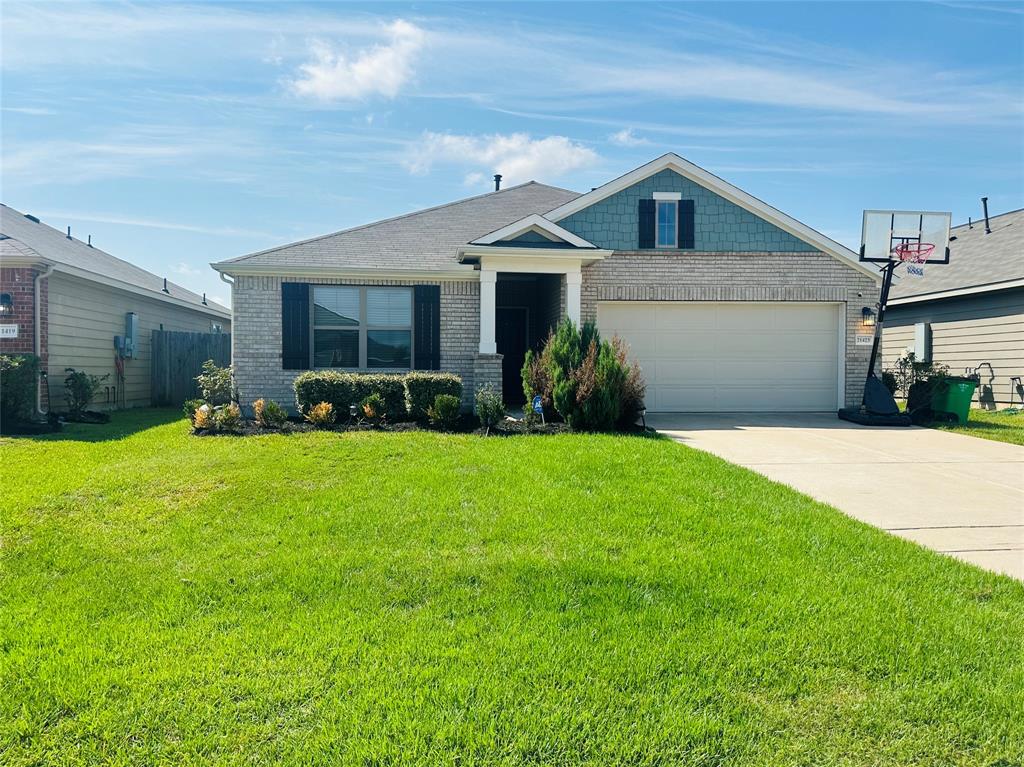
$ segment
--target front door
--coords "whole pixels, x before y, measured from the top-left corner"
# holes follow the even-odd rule
[[[528,332],[529,314],[527,307],[496,307],[496,340],[497,352],[503,355],[502,368],[503,399],[507,405],[522,405],[525,400],[522,388],[521,370],[525,360],[525,355],[528,348]]]

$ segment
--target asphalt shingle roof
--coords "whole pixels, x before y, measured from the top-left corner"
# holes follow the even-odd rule
[[[924,267],[924,276],[918,277],[903,276],[891,289],[892,298],[901,298],[990,285],[997,289],[999,283],[1024,278],[1024,209],[1001,214],[990,218],[991,233],[986,235],[984,221],[974,221],[971,229],[965,224],[953,227],[950,232],[950,263],[946,265],[929,264]]]
[[[11,207],[0,203],[0,234],[7,239],[0,239],[0,259],[18,256],[39,257],[56,264],[70,266],[94,274],[98,281],[113,280],[152,292],[154,298],[163,299],[169,294],[163,293],[164,278],[132,264],[74,238],[68,239],[65,233],[43,223],[37,223]],[[195,305],[198,309],[223,314],[229,310],[211,300],[208,305],[203,305],[201,296],[168,280],[167,285],[170,297]]]
[[[578,197],[578,193],[530,181],[524,184],[307,240],[220,262],[214,266],[228,272],[233,264],[241,266],[377,268],[437,271],[456,268],[458,248],[505,225],[535,213],[542,214]]]

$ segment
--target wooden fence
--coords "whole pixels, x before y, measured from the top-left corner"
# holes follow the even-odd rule
[[[230,333],[202,333],[154,330],[152,334],[152,360],[151,393],[153,406],[180,405],[186,400],[200,396],[194,378],[201,372],[203,362],[211,359],[219,366],[230,365],[231,337]]]

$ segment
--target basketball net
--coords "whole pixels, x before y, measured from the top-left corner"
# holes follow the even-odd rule
[[[897,245],[892,252],[896,259],[907,265],[907,276],[924,277],[924,264],[934,251],[934,244],[919,242],[904,242]]]

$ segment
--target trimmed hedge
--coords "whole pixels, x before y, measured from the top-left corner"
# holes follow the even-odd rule
[[[456,397],[461,401],[463,388],[461,378],[453,373],[422,372],[417,371],[404,375],[404,382],[409,416],[414,420],[423,421],[428,419],[428,409],[434,406],[436,398],[440,395],[448,395]]]
[[[400,422],[407,419],[406,398],[403,376],[394,374],[372,374],[328,371],[308,371],[297,376],[293,384],[296,395],[296,404],[301,413],[307,413],[310,408],[322,402],[331,403],[340,420],[348,419],[350,405],[359,405],[371,394],[379,394],[384,402],[384,417],[391,422]]]

